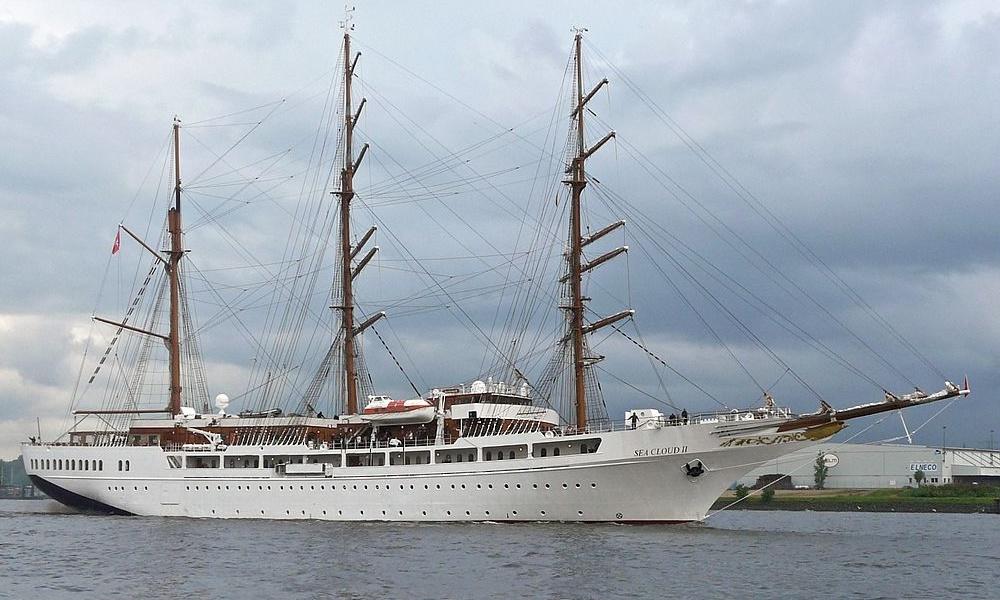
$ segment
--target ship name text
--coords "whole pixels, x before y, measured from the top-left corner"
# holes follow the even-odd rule
[[[669,455],[687,453],[688,445],[683,446],[661,447],[635,449],[634,453],[636,457],[647,457]]]

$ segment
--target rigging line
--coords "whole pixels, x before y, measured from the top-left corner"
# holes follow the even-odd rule
[[[669,364],[638,341],[630,336],[614,323],[609,326],[653,359],[682,379],[696,389],[700,391],[718,404],[724,408],[729,409],[728,405],[719,400],[712,394],[690,379]]]
[[[451,305],[449,309],[453,308],[459,311],[466,321],[468,325],[471,325],[470,331],[488,344],[494,347],[501,356],[506,356],[501,348],[498,347],[493,341],[476,323],[471,317],[443,286],[436,280],[428,274],[426,275],[432,284],[439,288],[444,295],[449,298]],[[372,211],[362,200],[362,204],[368,210],[373,219],[379,223],[381,229],[383,229],[388,236],[393,239],[398,247],[409,255],[409,251],[389,226]],[[418,261],[414,262],[423,269],[423,265]]]
[[[237,147],[251,135],[266,121],[271,117],[280,105],[280,104],[266,114],[263,118],[250,128],[240,137],[214,161],[193,177],[189,179],[189,183],[194,184],[203,175],[213,168],[226,156]],[[190,132],[186,132],[191,138],[196,140],[200,144],[207,149],[209,149],[204,143]]]
[[[710,170],[763,220],[815,267],[846,295],[888,331],[907,349],[939,376],[946,379],[945,375],[879,313],[851,286],[842,278],[824,261],[790,228],[754,194],[666,112],[596,49],[588,43],[588,47],[600,55],[633,91],[681,140]],[[757,207],[764,211],[767,215],[761,214]],[[750,202],[751,198],[757,205]]]
[[[909,432],[911,437],[913,436],[951,406],[958,398],[954,398],[950,400],[936,412],[932,415],[923,423],[918,427]],[[886,440],[882,440],[874,443],[881,443],[898,440],[908,436],[898,436],[900,437],[890,438]]]
[[[775,272],[831,320],[845,331],[866,350],[897,376],[913,385],[911,380],[841,320],[799,285],[793,281],[730,227],[666,174],[639,151],[635,149],[639,156],[634,155],[627,140],[621,140],[622,147],[635,158],[643,169],[656,179],[655,175],[643,161],[648,161],[650,166],[657,170],[718,223],[734,238],[738,240]],[[747,261],[754,268],[791,297],[795,298],[794,294],[779,281],[775,279],[766,271],[737,248],[728,237],[723,235],[699,214],[684,203],[675,192],[659,182],[662,186],[690,212],[704,224],[712,230],[714,234]],[[649,219],[650,226],[665,232],[665,228]],[[619,202],[628,202],[619,196]]]
[[[204,119],[186,124],[187,127],[197,126],[209,122],[243,114],[263,109],[275,105],[279,105],[285,101],[285,97],[281,99],[262,104],[251,108],[243,109],[238,111]]]
[[[880,389],[886,388],[859,369],[848,360],[801,327],[776,308],[755,294],[738,281],[720,269],[710,261],[681,240],[661,227],[661,232],[670,240],[669,245],[697,266],[711,278],[733,294],[737,298],[801,341],[813,347],[842,367]],[[765,310],[746,299],[725,281],[719,278],[720,275],[760,305],[769,310]],[[639,220],[639,216],[633,216],[633,220]],[[659,244],[653,239],[654,246]]]
[[[647,355],[647,359],[657,380],[661,390],[662,390],[668,401],[672,401],[669,391],[659,369],[656,366],[652,358]],[[631,320],[633,327],[640,342],[644,347],[648,347],[648,345],[638,326],[638,320],[633,317]],[[630,302],[628,306],[632,306]]]
[[[680,407],[676,406],[672,402],[663,400],[649,393],[619,377],[609,370],[599,366],[596,366],[597,369],[606,375],[633,390],[652,400],[669,407],[680,412]]]
[[[783,313],[755,294],[734,278],[718,267],[691,247],[664,228],[650,219],[646,219],[650,225],[656,228],[669,239],[669,245],[678,251],[715,281],[731,292],[738,298],[802,341],[813,346],[849,371],[868,381],[880,389],[886,388],[866,374],[841,355],[794,322]],[[769,311],[764,310],[745,299],[726,282],[721,280],[719,276],[730,282]],[[619,205],[632,206],[620,196]],[[640,214],[631,216],[636,220],[646,218]],[[653,244],[659,246],[658,241],[650,239]],[[692,256],[698,260],[692,260]]]
[[[653,258],[643,246],[639,246],[647,257],[654,267],[674,290],[702,324],[713,336],[740,368],[756,386],[759,390],[764,391],[762,386],[715,329],[709,324],[707,320],[695,306],[694,304],[680,288],[666,273],[663,269]],[[684,275],[683,267],[680,266],[673,257],[667,254],[667,259]],[[687,277],[690,282],[692,277],[688,272]],[[636,226],[641,233],[642,229],[637,223]],[[695,280],[693,283],[698,284]]]
[[[420,397],[421,393],[406,372],[388,345],[374,326],[370,327],[370,328],[376,336],[406,380],[417,396]]]
[[[849,334],[865,349],[897,376],[913,385],[911,380],[855,332],[810,294],[776,266],[742,236],[733,229],[661,168],[620,135],[616,136],[623,149],[651,176],[687,210],[707,227],[722,241],[731,248],[752,266],[791,297],[796,297],[789,289],[734,245],[730,238],[736,239],[754,255],[803,297]],[[677,193],[659,180],[650,168],[654,170],[666,179],[728,233],[728,236],[723,235],[700,214],[683,201]]]

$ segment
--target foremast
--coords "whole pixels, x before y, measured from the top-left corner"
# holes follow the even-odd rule
[[[354,27],[347,20],[345,24],[343,53],[344,79],[343,166],[341,172],[340,190],[335,193],[339,196],[339,217],[340,221],[339,242],[341,290],[340,304],[341,320],[342,355],[345,383],[346,414],[358,414],[357,336],[385,314],[379,313],[355,327],[354,310],[353,281],[378,250],[375,246],[360,260],[357,267],[353,267],[353,260],[374,233],[375,227],[370,228],[355,247],[351,245],[351,202],[355,196],[353,179],[368,148],[368,144],[364,144],[356,160],[353,152],[354,130],[366,101],[363,97],[355,112],[352,100],[352,81],[360,55],[359,51],[352,59],[350,30]]]
[[[571,117],[575,122],[575,153],[566,172],[571,176],[565,182],[571,189],[570,216],[570,228],[567,261],[569,271],[563,280],[568,280],[571,304],[567,307],[568,341],[571,345],[574,387],[575,426],[581,431],[587,427],[588,402],[586,384],[586,370],[591,359],[587,356],[585,338],[588,333],[635,314],[633,310],[625,310],[590,324],[586,323],[585,315],[586,307],[582,287],[583,274],[627,250],[625,246],[619,247],[588,262],[584,261],[583,248],[625,224],[624,220],[614,223],[585,238],[582,229],[582,193],[587,184],[586,159],[616,135],[612,130],[589,149],[586,145],[584,118],[587,104],[609,80],[603,78],[588,94],[584,94],[582,66],[582,41],[584,29],[577,28],[574,40],[575,83],[576,101]]]

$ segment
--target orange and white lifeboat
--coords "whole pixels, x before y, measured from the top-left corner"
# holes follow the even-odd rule
[[[422,398],[406,400],[394,400],[384,396],[369,396],[369,402],[362,411],[361,418],[374,424],[385,425],[419,424],[433,421],[436,415],[436,408],[433,402]]]

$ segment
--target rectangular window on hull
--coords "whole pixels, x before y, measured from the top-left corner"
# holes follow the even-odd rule
[[[167,455],[168,464],[169,468],[174,469],[178,469],[182,467],[182,457],[175,455]]]
[[[224,464],[225,468],[259,468],[260,457],[255,455],[246,455],[244,456],[226,456]]]
[[[211,468],[220,468],[220,457],[217,455],[211,455],[207,456],[186,456],[186,466],[188,469]],[[128,464],[126,460],[126,471]]]

